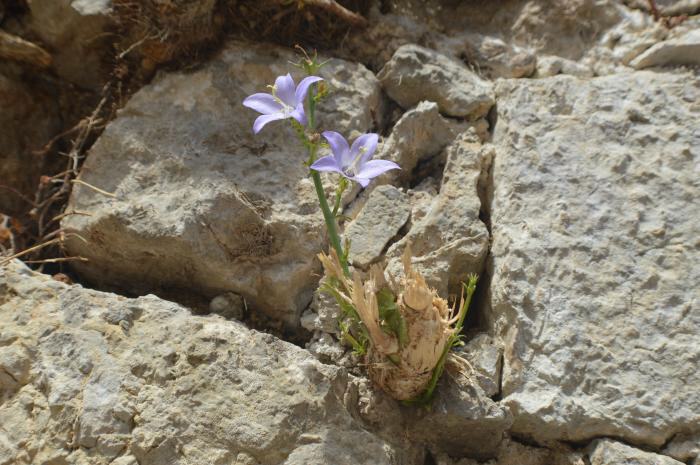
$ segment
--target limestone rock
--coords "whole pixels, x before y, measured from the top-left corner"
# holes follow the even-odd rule
[[[436,156],[460,133],[467,129],[467,125],[456,123],[441,116],[437,104],[433,102],[423,101],[413,108],[405,112],[393,127],[389,136],[379,149],[378,158],[387,159],[395,162],[401,166],[401,171],[395,170],[384,175],[382,179],[397,179],[404,182],[409,181],[416,167],[420,164]]]
[[[431,450],[438,453],[445,453],[455,457],[472,457],[484,460],[495,456],[504,437],[512,422],[512,418],[507,408],[494,402],[485,395],[477,385],[445,375],[436,390],[435,398],[427,409],[413,409],[406,413],[411,416],[409,435],[415,440],[427,442]]]
[[[471,33],[465,34],[451,34],[436,44],[439,51],[443,51],[447,54],[457,57],[463,57],[465,61],[492,79],[499,78],[518,78],[531,76],[536,69],[537,57],[532,52],[507,42],[496,36]]]
[[[477,383],[488,397],[492,397],[498,394],[500,390],[500,385],[502,358],[502,350],[496,346],[492,338],[485,334],[481,334],[470,340],[458,354],[466,359],[474,370],[471,374],[475,379]]]
[[[383,185],[377,187],[373,190],[359,215],[348,225],[344,234],[345,238],[350,240],[350,252],[349,256],[354,266],[365,268],[380,259],[383,251],[392,238],[396,236],[409,219],[411,210],[407,195],[398,189],[390,185]]]
[[[441,112],[447,115],[475,120],[486,115],[494,103],[492,87],[489,82],[483,80],[462,64],[446,56],[429,49],[416,45],[410,44],[399,47],[389,62],[383,67],[378,76],[388,95],[401,106],[407,109],[424,100],[436,102],[439,106]]]
[[[215,297],[210,301],[209,308],[210,312],[216,314],[223,316],[224,318],[231,319],[242,320],[245,314],[245,301],[241,296],[232,292],[226,292],[228,293],[221,294]]]
[[[341,311],[337,303],[333,297],[319,290],[313,294],[314,295],[309,309],[302,314],[301,323],[302,327],[310,331],[322,331],[326,333],[338,333],[337,321]]]
[[[4,376],[0,376],[0,463],[18,465],[46,463],[145,465],[210,465],[214,463],[280,464],[295,465],[318,463],[354,464],[414,464],[405,457],[416,452],[411,446],[396,447],[366,431],[358,421],[353,419],[342,402],[349,381],[343,369],[321,364],[302,349],[218,316],[193,316],[187,309],[152,296],[131,299],[58,283],[47,276],[33,273],[17,261],[0,271],[0,373],[13,373],[16,385],[8,392]],[[104,318],[106,311],[132,323],[128,329]]]
[[[111,0],[28,0],[30,15],[30,28],[52,52],[54,66],[59,76],[81,87],[93,90],[100,90],[109,75],[109,58],[114,39],[110,31],[114,25]]]
[[[700,409],[697,335],[700,328],[700,313],[695,310],[699,291],[686,283],[700,281],[697,220],[700,215],[696,169],[700,155],[700,137],[695,123],[700,113],[700,79],[691,71],[666,74],[643,71],[585,81],[566,76],[535,80],[502,81],[497,85],[498,121],[493,139],[497,150],[493,169],[491,305],[495,329],[505,343],[502,396],[514,415],[513,432],[543,442],[554,440],[580,441],[602,436],[613,436],[632,443],[658,448],[679,431],[700,431]]]
[[[693,465],[700,465],[700,434],[691,435],[689,434],[679,434],[674,436],[670,443],[664,448],[663,453],[679,461]]]
[[[303,164],[307,157],[286,120],[269,124],[257,137],[250,130],[257,113],[240,105],[245,96],[264,90],[279,75],[288,73],[293,52],[275,47],[243,45],[232,41],[201,70],[161,75],[134,95],[93,146],[81,173],[81,180],[115,195],[111,198],[83,185],[75,186],[68,209],[88,212],[90,216],[76,215],[65,218],[61,226],[83,237],[66,242],[68,252],[91,260],[75,267],[86,280],[103,287],[125,289],[134,294],[172,289],[188,290],[208,298],[230,291],[242,295],[251,311],[262,311],[290,326],[296,326],[302,309],[308,305],[317,282],[320,266],[314,257],[325,245],[324,226],[312,183]],[[321,72],[332,92],[318,110],[321,128],[366,131],[373,125],[373,114],[380,115],[380,87],[374,75],[361,65],[331,59]]]
[[[646,68],[656,66],[681,65],[700,65],[700,30],[697,29],[689,31],[682,36],[677,38],[667,40],[656,44],[638,56],[630,62],[631,66],[638,69]]]
[[[399,13],[382,13],[378,5],[374,4],[370,8],[367,18],[369,22],[368,26],[349,35],[339,50],[343,58],[368,64],[372,70],[379,70],[391,57],[398,47],[403,45],[422,42],[423,37],[432,34],[429,26],[423,22]]]
[[[546,56],[544,57],[540,57],[537,62],[537,77],[550,77],[559,74],[565,74],[580,77],[593,77],[593,71],[586,66],[564,58],[553,56]]]
[[[601,439],[593,442],[589,447],[589,462],[592,465],[682,465],[682,463],[669,457],[636,449],[619,442],[607,439]]]
[[[534,447],[521,444],[513,440],[505,439],[501,445],[495,458],[486,462],[480,462],[470,459],[452,460],[447,456],[438,456],[437,461],[437,465],[479,465],[480,463],[484,465],[587,465],[581,452],[568,450],[566,447],[560,446],[551,449]]]
[[[479,218],[481,204],[478,193],[477,185],[481,176],[488,171],[491,161],[492,149],[482,145],[471,130],[458,136],[446,150],[446,162],[439,194],[431,202],[429,213],[411,225],[410,229],[404,237],[389,248],[387,252],[389,273],[398,276],[401,269],[401,256],[406,245],[410,242],[413,255],[413,265],[425,278],[429,285],[437,289],[439,294],[444,297],[459,293],[461,282],[466,280],[468,274],[482,272],[489,244],[489,235],[486,227]]]

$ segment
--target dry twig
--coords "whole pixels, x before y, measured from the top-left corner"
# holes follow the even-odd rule
[[[28,41],[16,36],[0,30],[0,58],[28,63],[41,68],[46,68],[50,66],[52,62],[52,58],[50,54],[42,48]]]
[[[316,7],[324,10],[353,26],[359,27],[363,27],[367,26],[367,20],[362,16],[342,6],[334,0],[301,0],[299,5],[307,6],[305,5]],[[272,0],[280,4],[289,4],[289,0]]]

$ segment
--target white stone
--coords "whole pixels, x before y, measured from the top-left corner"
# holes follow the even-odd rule
[[[700,30],[696,29],[688,32],[680,37],[660,42],[651,47],[642,53],[629,63],[633,67],[639,69],[657,66],[682,65],[700,65]]]
[[[344,234],[345,239],[350,240],[350,249],[349,258],[354,266],[365,268],[381,259],[382,253],[391,240],[396,236],[409,219],[411,210],[407,195],[400,190],[390,185],[380,185],[373,190],[359,215],[348,225]]]
[[[444,298],[451,293],[456,295],[460,292],[461,284],[470,273],[481,273],[488,249],[489,235],[486,227],[479,217],[481,203],[478,193],[479,179],[488,171],[491,161],[492,149],[480,143],[472,130],[459,135],[446,150],[446,163],[439,193],[431,202],[428,213],[413,224],[405,236],[390,247],[387,253],[389,272],[395,276],[400,275],[402,250],[410,243],[413,256],[413,264],[423,275],[430,286],[435,287]]]
[[[637,72],[585,81],[565,76],[536,80],[501,81],[497,86],[498,120],[494,136],[496,153],[493,171],[491,305],[495,328],[506,344],[502,396],[514,415],[513,432],[543,442],[554,440],[581,441],[602,436],[613,436],[632,443],[660,447],[679,431],[700,431],[700,408],[697,334],[700,330],[697,286],[687,284],[700,281],[698,234],[699,205],[697,201],[700,137],[696,123],[700,114],[700,84],[694,72],[663,73]]]
[[[455,60],[427,48],[412,44],[399,47],[389,62],[383,67],[378,76],[388,95],[404,108],[409,108],[424,100],[436,102],[439,106],[441,112],[447,115],[475,120],[486,115],[494,103],[492,85]]]
[[[320,363],[303,349],[217,316],[193,316],[187,309],[152,296],[131,299],[58,283],[46,275],[28,274],[20,263],[14,262],[0,270],[0,333],[3,347],[24,346],[33,354],[28,376],[22,377],[18,387],[0,400],[0,463],[18,465],[44,463],[178,465],[210,465],[214,463],[235,463],[244,451],[253,464],[298,464],[333,463],[342,465],[416,463],[408,459],[423,450],[397,439],[395,443],[380,439],[352,417],[343,403],[349,380],[343,369]],[[133,316],[133,325],[128,332],[104,319],[104,308],[119,309]],[[0,365],[6,360],[0,352]]]
[[[683,463],[666,456],[640,450],[619,442],[607,439],[595,440],[588,448],[589,454],[589,463],[592,465],[683,465]]]

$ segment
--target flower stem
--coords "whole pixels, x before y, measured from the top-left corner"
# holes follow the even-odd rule
[[[329,207],[324,191],[320,175],[318,171],[311,170],[313,180],[321,209],[322,210],[328,233],[331,244],[337,253],[344,271],[347,276],[350,275],[348,267],[337,230],[336,219]]]
[[[339,209],[342,198],[342,194],[343,194],[347,187],[347,180],[344,178],[340,178],[339,185],[336,191],[335,198],[334,207],[332,213],[334,217],[336,217]]]
[[[319,171],[311,170],[312,177],[319,202],[325,221],[330,243],[337,253],[344,272],[348,277],[350,275],[346,257],[342,247],[338,232],[335,214],[331,211],[324,191]],[[314,96],[316,88],[316,84],[314,84],[308,94],[308,126],[310,130],[315,130],[315,106],[316,102]],[[310,157],[310,164],[315,161],[317,142],[309,149]]]

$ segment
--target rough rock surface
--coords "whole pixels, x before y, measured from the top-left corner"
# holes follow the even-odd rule
[[[446,163],[439,193],[431,202],[429,211],[423,218],[412,224],[410,229],[402,239],[391,246],[387,252],[389,272],[398,277],[401,269],[401,256],[406,245],[410,243],[414,259],[413,264],[431,286],[438,290],[440,295],[447,297],[448,293],[459,293],[460,282],[465,281],[468,274],[482,272],[489,244],[489,234],[484,224],[479,218],[481,204],[478,193],[479,180],[485,176],[491,163],[492,149],[481,144],[473,131],[469,130],[458,136],[446,150]]]
[[[679,461],[693,465],[700,465],[700,433],[695,435],[685,434],[682,433],[675,436],[667,446],[663,450],[663,454],[670,456]]]
[[[502,352],[501,348],[497,346],[491,338],[485,334],[480,334],[469,341],[458,353],[462,357],[468,361],[472,369],[470,374],[488,397],[492,397],[496,395],[500,392],[500,384],[502,364]]]
[[[304,350],[217,316],[197,317],[184,308],[151,296],[132,299],[67,285],[33,273],[15,261],[0,271],[0,464],[9,465],[68,463],[79,465],[133,464],[148,465],[276,464],[301,465],[328,463],[341,464],[410,464],[414,448],[407,444],[396,448],[363,429],[342,404],[349,380],[342,369],[319,363]]]
[[[538,59],[535,54],[526,49],[511,44],[498,37],[471,33],[451,35],[436,44],[438,50],[447,52],[450,56],[463,57],[464,61],[479,70],[479,72],[493,79],[500,77],[507,78],[529,77],[535,70]]]
[[[230,290],[242,296],[250,309],[267,313],[291,326],[296,325],[302,309],[307,307],[321,271],[315,256],[324,246],[323,223],[311,181],[303,164],[306,156],[296,143],[293,131],[285,121],[271,123],[256,137],[250,130],[257,113],[240,105],[245,96],[262,91],[278,75],[286,73],[294,54],[280,48],[244,45],[233,42],[203,68],[193,72],[162,75],[135,95],[94,145],[83,168],[81,180],[115,195],[111,198],[81,184],[74,189],[68,210],[89,211],[91,216],[69,215],[61,226],[82,236],[88,242],[75,238],[67,243],[68,252],[91,260],[75,267],[92,284],[139,293],[179,288],[210,298]],[[365,131],[373,125],[373,116],[381,117],[379,84],[374,75],[361,65],[332,59],[321,71],[332,92],[319,108],[320,127]]]
[[[554,449],[550,449],[527,446],[511,440],[504,440],[499,449],[496,458],[483,463],[472,459],[452,460],[447,456],[442,455],[437,457],[437,465],[587,465],[583,457],[583,453],[576,451],[572,451],[560,446]],[[611,463],[607,465],[621,465],[623,464]]]
[[[344,234],[345,238],[350,241],[350,255],[353,265],[364,268],[380,259],[382,253],[392,238],[396,236],[409,219],[411,210],[407,195],[400,190],[390,185],[382,185],[373,189],[367,201],[359,215],[348,225]]]
[[[441,112],[447,115],[475,120],[486,115],[494,103],[492,85],[455,60],[429,49],[411,44],[399,47],[391,59],[380,71],[378,77],[387,93],[391,98],[404,108],[409,108],[424,100],[436,102]]]
[[[454,457],[473,457],[483,460],[496,456],[499,448],[513,420],[509,411],[504,405],[495,403],[485,395],[479,386],[460,376],[453,377],[446,375],[437,388],[434,401],[426,409],[412,408],[408,413],[411,417],[411,428],[409,434],[415,441],[427,441],[433,452],[446,453]]]
[[[646,68],[656,66],[679,65],[700,65],[700,30],[696,30],[689,31],[681,37],[670,39],[656,44],[645,51],[630,62],[631,66],[638,69]]]
[[[401,166],[401,170],[393,170],[384,175],[383,179],[400,181],[406,183],[410,180],[415,169],[418,165],[438,155],[456,136],[467,128],[466,124],[454,122],[440,115],[438,105],[433,102],[423,101],[404,113],[394,126],[389,136],[379,148],[377,157],[394,161]]]
[[[697,286],[687,285],[700,280],[698,230],[700,207],[697,201],[700,134],[695,123],[700,115],[700,81],[697,72],[654,73],[643,71],[585,81],[566,76],[530,81],[501,81],[497,87],[498,121],[493,139],[497,150],[493,170],[494,188],[491,218],[493,231],[491,304],[496,329],[506,343],[502,395],[514,416],[513,432],[541,442],[552,440],[580,441],[604,435],[651,447],[660,447],[677,433],[700,430],[700,408],[697,334],[700,329]]]
[[[607,465],[616,464],[625,465],[682,465],[682,463],[669,457],[636,449],[622,443],[607,439],[595,440],[588,448],[589,452],[589,463],[592,465]]]

